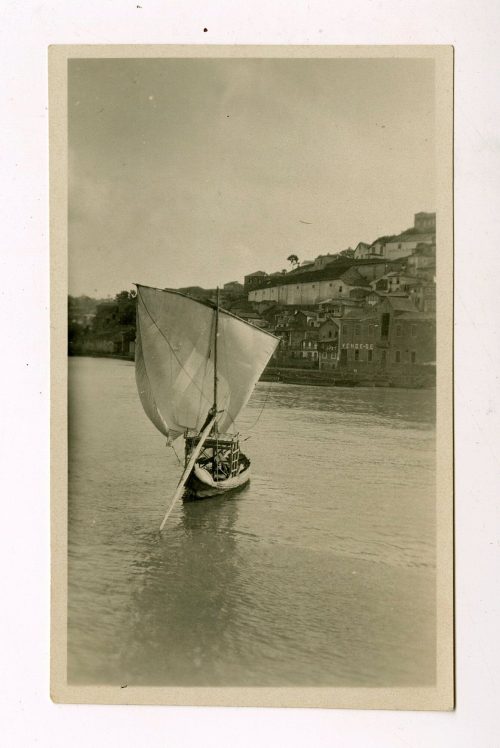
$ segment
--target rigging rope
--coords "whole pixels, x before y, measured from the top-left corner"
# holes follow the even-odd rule
[[[183,466],[183,463],[180,458],[177,452],[173,443],[169,445],[168,444],[166,445],[171,447],[177,459],[180,466]]]
[[[251,431],[257,424],[265,408],[271,388],[272,382],[270,382],[266,392],[266,395],[261,409],[254,423],[250,427],[245,430],[247,431]]]

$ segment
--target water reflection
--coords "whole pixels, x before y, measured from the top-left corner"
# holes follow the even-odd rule
[[[226,638],[231,629],[234,607],[232,602],[237,594],[239,567],[236,525],[238,514],[238,506],[247,491],[243,490],[234,496],[197,501],[183,502],[180,506],[180,515],[164,533],[148,537],[148,553],[136,564],[134,590],[131,600],[131,618],[133,623],[123,649],[122,676],[128,684],[159,683],[193,684],[210,682],[217,678],[217,662],[224,650]],[[151,664],[145,674],[144,661]]]
[[[305,386],[259,383],[240,425],[242,432],[253,435],[246,450],[252,459],[252,480],[243,493],[177,505],[162,536],[158,532],[164,503],[174,492],[180,468],[145,417],[136,394],[132,367],[111,359],[70,360],[71,409],[69,511],[69,576],[68,677],[70,682],[154,685],[412,685],[432,683],[434,676],[435,445],[434,432],[434,392]]]
[[[259,408],[263,405],[285,409],[309,410],[324,413],[347,413],[351,415],[376,415],[396,426],[401,422],[428,424],[435,422],[435,390],[408,390],[376,387],[370,388],[356,387],[352,388],[292,385],[277,383],[263,383],[260,389],[256,391],[252,404],[253,408]]]

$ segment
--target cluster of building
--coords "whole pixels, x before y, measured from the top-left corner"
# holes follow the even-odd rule
[[[420,372],[427,382],[434,377],[435,356],[436,268],[436,213],[416,213],[412,227],[398,235],[380,237],[370,244],[363,242],[339,253],[322,255],[299,264],[297,256],[291,255],[293,270],[269,273],[259,270],[245,276],[243,284],[237,281],[226,283],[220,291],[220,305],[252,324],[270,331],[282,339],[270,365],[275,368],[315,369],[326,372],[336,372],[368,379]],[[70,350],[133,356],[135,336],[135,301],[131,293],[123,292],[114,300],[99,304],[91,316],[87,308],[69,310],[75,334]],[[201,300],[215,300],[215,290],[192,286],[178,290]],[[85,324],[73,317],[85,312]]]
[[[244,298],[229,304],[230,310],[254,324],[269,330],[280,337],[282,342],[276,354],[274,364],[282,366],[301,366],[326,370],[342,370],[368,376],[425,367],[432,377],[435,360],[436,264],[436,213],[417,213],[413,227],[396,236],[380,237],[370,244],[360,242],[356,248],[334,255],[320,255],[315,260],[304,262],[290,271],[267,274],[259,270],[244,277]]]

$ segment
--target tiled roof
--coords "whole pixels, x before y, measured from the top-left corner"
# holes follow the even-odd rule
[[[297,283],[306,283],[324,280],[344,280],[343,275],[352,270],[357,274],[351,274],[351,281],[348,275],[345,279],[347,285],[367,286],[370,283],[360,274],[356,272],[358,267],[383,263],[387,265],[397,264],[399,260],[388,260],[387,258],[376,257],[360,259],[343,258],[327,264],[324,268],[311,270],[300,268],[295,269],[285,274],[281,274],[273,277],[267,276],[263,278],[262,283],[251,290],[257,290],[268,287],[273,287],[279,285],[287,285]],[[260,272],[252,274],[260,276]]]
[[[351,290],[350,294],[350,298],[357,299],[365,298],[365,297],[371,293],[371,289],[372,288],[369,287],[365,288],[355,288]]]
[[[326,317],[328,318],[321,322],[318,329],[320,329],[325,325],[329,323],[333,323],[334,324],[338,327],[340,326],[341,322],[338,318],[330,317]]]
[[[394,261],[382,257],[376,256],[369,258],[365,258],[353,260],[352,265],[356,267],[357,266],[384,263],[389,264]]]
[[[385,297],[387,301],[395,311],[408,312],[412,312],[416,311],[413,303],[407,296],[395,295],[390,294]]]
[[[369,281],[363,276],[358,271],[355,266],[352,266],[340,277],[344,280],[350,285],[361,286],[369,286]]]
[[[352,319],[364,319],[378,317],[378,313],[373,306],[372,308],[368,309],[364,308],[355,308],[346,312],[343,318],[347,320]]]
[[[307,271],[297,274],[288,273],[280,277],[273,278],[272,281],[266,280],[266,282],[260,285],[258,288],[270,287],[280,285],[286,285],[319,281],[324,280],[339,280],[353,264],[353,261],[346,261],[348,262],[330,263],[324,268],[319,270]]]

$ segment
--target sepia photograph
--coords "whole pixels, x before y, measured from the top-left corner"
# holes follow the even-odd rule
[[[52,47],[50,73],[53,344],[52,529],[52,696],[62,702],[268,705],[427,709],[453,709],[452,162],[452,47]]]

